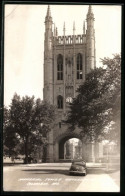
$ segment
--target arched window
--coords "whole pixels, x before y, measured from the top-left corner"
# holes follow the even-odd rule
[[[77,56],[77,79],[82,79],[82,55],[79,53]]]
[[[57,80],[63,80],[63,57],[60,53],[57,58]]]
[[[57,98],[57,103],[58,109],[62,109],[63,107],[63,98],[60,94]]]
[[[66,103],[72,103],[73,101],[72,97],[67,97],[66,99]]]
[[[59,122],[59,128],[61,128],[61,122]]]

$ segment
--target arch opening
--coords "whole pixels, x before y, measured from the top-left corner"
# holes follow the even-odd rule
[[[78,138],[71,138],[65,137],[67,138],[63,138],[59,143],[59,159],[67,160],[78,159],[82,159],[82,141]]]

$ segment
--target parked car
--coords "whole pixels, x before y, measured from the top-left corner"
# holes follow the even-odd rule
[[[33,159],[33,158],[29,156],[28,158],[28,162],[29,164],[32,163]],[[26,156],[24,159],[24,164],[26,164]]]
[[[83,160],[73,160],[71,166],[69,170],[69,174],[72,175],[84,175],[84,177],[87,173],[86,162]]]

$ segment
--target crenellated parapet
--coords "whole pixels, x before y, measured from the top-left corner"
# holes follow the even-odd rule
[[[54,39],[54,44],[57,45],[65,45],[63,44],[67,45],[78,44],[82,44],[86,43],[86,35],[84,34],[85,35],[81,34],[83,35],[74,35],[62,36],[54,37],[53,41]]]

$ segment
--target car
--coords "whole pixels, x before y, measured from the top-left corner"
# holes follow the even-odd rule
[[[85,176],[87,173],[86,162],[83,160],[73,160],[71,166],[69,170],[69,174],[72,175],[81,175]]]
[[[33,158],[30,156],[28,156],[28,160],[27,160],[29,164],[33,162]],[[22,160],[24,160],[24,164],[26,164],[26,157]]]

